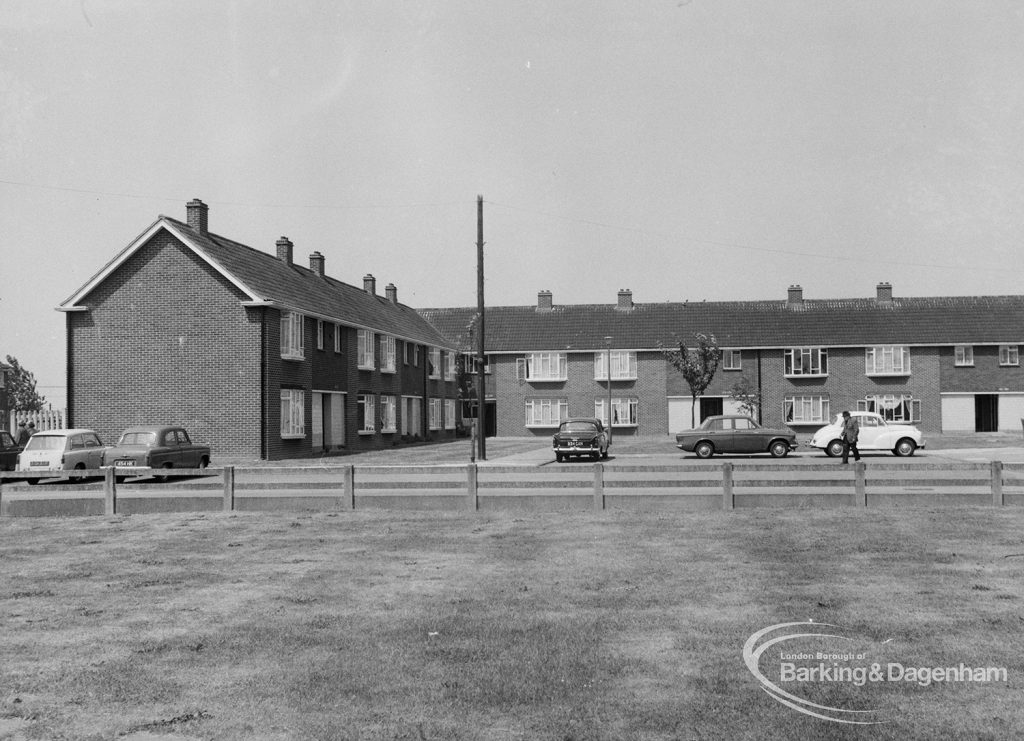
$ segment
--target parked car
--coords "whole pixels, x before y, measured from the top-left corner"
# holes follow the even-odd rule
[[[858,449],[862,452],[866,450],[890,450],[897,456],[911,456],[919,448],[925,448],[924,435],[915,425],[887,422],[880,414],[864,411],[851,411],[850,415],[859,422]],[[822,449],[830,457],[842,455],[843,445],[841,438],[843,417],[838,413],[834,422],[819,429],[812,436],[809,445],[814,448]]]
[[[693,452],[700,458],[709,458],[716,453],[734,453],[744,454],[769,453],[774,457],[784,457],[798,446],[795,433],[787,428],[776,429],[763,427],[748,416],[740,415],[714,415],[706,418],[698,429],[683,431],[676,435],[676,447],[687,452]]]
[[[125,430],[116,444],[108,449],[103,458],[103,467],[114,467],[116,474],[139,474],[150,469],[167,469],[174,468],[197,469],[205,468],[209,465],[211,454],[209,446],[193,443],[185,429],[179,426],[134,426]]]
[[[88,429],[59,429],[38,432],[31,437],[17,458],[17,471],[25,471],[98,470],[101,466],[105,448],[96,432]],[[38,484],[39,478],[28,479],[29,484]]]
[[[553,437],[552,444],[556,458],[559,462],[572,456],[581,457],[586,455],[593,459],[607,458],[610,444],[606,429],[601,420],[594,418],[572,418],[562,422]]]
[[[18,453],[22,451],[22,446],[18,445],[13,436],[8,431],[0,430],[0,470],[7,471],[11,471],[15,470]]]

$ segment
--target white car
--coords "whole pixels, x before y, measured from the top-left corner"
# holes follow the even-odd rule
[[[864,411],[851,411],[850,415],[859,422],[859,431],[857,447],[860,451],[881,450],[890,450],[897,456],[911,456],[919,448],[925,448],[925,443],[922,432],[912,424],[895,423],[887,422],[880,414]],[[841,437],[843,418],[839,413],[834,422],[816,431],[810,440],[809,447],[823,449],[828,456],[836,457],[842,454],[843,446]]]
[[[106,449],[95,431],[86,429],[62,429],[36,432],[27,442],[23,451],[18,456],[17,471],[97,470],[101,467],[103,453]],[[38,484],[39,478],[28,479],[29,484]]]

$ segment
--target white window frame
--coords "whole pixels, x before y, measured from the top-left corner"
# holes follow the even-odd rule
[[[636,351],[616,350],[610,350],[610,360],[612,381],[621,380],[637,380],[637,355]],[[607,368],[609,356],[609,350],[594,352],[594,379],[598,381],[608,381],[608,376]]]
[[[611,401],[611,407],[613,414],[613,427],[637,427],[639,423],[639,397],[613,397]],[[606,410],[608,399],[603,397],[596,397],[594,408],[594,416],[601,420],[605,427],[609,426]]]
[[[865,348],[865,374],[869,376],[904,376],[911,375],[910,346],[902,345],[883,345]]]
[[[910,395],[881,394],[866,396],[864,400],[857,400],[857,410],[877,413],[889,422],[904,423],[916,423],[921,421],[921,400],[915,399]]]
[[[324,350],[324,321],[320,319],[317,319],[316,328],[316,342],[318,350]]]
[[[281,314],[280,328],[281,332],[280,342],[282,358],[292,360],[304,360],[304,317],[301,313],[285,310]]]
[[[440,430],[443,422],[442,399],[439,397],[430,397],[428,407],[428,428],[431,430]]]
[[[428,372],[428,378],[433,379],[440,379],[442,371],[442,354],[440,348],[434,347],[430,347],[429,350],[428,361],[429,365]]]
[[[282,439],[300,439],[305,437],[304,398],[304,391],[299,389],[281,389],[280,393],[281,407],[280,434]]]
[[[1014,367],[1020,365],[1019,354],[1019,345],[999,345],[999,366]]]
[[[727,349],[722,351],[722,369],[725,371],[737,371],[742,370],[742,351],[738,349]]]
[[[447,350],[444,354],[444,377],[446,381],[454,381],[456,378],[456,354]]]
[[[974,360],[973,345],[956,345],[954,349],[955,367],[967,367],[974,366]]]
[[[812,346],[794,347],[785,350],[784,359],[784,376],[789,377],[823,377],[828,376],[828,349],[824,347]]]
[[[397,432],[397,397],[393,395],[381,395],[380,402],[381,432],[386,433],[393,433]]]
[[[380,335],[380,344],[381,372],[386,373],[395,373],[397,369],[396,360],[396,337],[389,335]]]
[[[333,324],[333,333],[334,353],[341,353],[341,326],[337,324]]]
[[[363,422],[357,433],[361,435],[372,435],[376,433],[376,396],[373,394],[359,394],[357,397],[357,407],[362,411]]]
[[[363,370],[373,370],[375,367],[375,336],[372,331],[361,329],[357,331],[357,368]]]
[[[455,429],[456,425],[456,399],[444,399],[444,423],[445,429],[450,430]]]
[[[543,428],[558,427],[562,421],[569,418],[567,398],[526,398],[525,403],[525,427],[530,428]]]
[[[783,421],[787,424],[827,424],[830,420],[830,397],[821,395],[790,395],[784,397],[783,406]]]
[[[517,378],[532,382],[561,382],[567,380],[567,355],[563,352],[536,352],[527,354],[522,358],[517,358]]]

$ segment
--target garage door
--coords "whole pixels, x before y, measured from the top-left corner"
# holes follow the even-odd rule
[[[946,394],[942,398],[942,432],[967,431],[973,432],[975,428],[975,403],[973,394],[951,396]]]

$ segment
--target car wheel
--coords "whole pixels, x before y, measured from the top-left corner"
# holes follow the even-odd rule
[[[73,474],[69,475],[69,480],[76,482],[81,482],[85,480],[85,476],[79,473],[80,474]],[[85,470],[85,463],[79,463],[74,467],[74,471],[79,472]]]
[[[606,460],[609,456],[609,452],[608,448],[606,448],[602,451],[601,458]]]
[[[898,442],[893,452],[896,456],[903,457],[912,456],[916,449],[916,445],[913,440],[906,438],[901,438]]]
[[[200,459],[198,467],[201,470],[206,469],[209,465],[209,459],[204,456]]]
[[[560,462],[559,463],[563,461],[563,455],[560,453],[556,453],[556,462]]]
[[[26,480],[28,484],[28,485],[33,486],[37,485],[39,483],[40,479],[36,478],[31,478]]]
[[[590,459],[596,461],[600,459],[600,454],[599,452],[595,452],[590,454]]]
[[[775,441],[770,445],[769,450],[772,457],[778,458],[785,457],[788,453],[790,449],[788,444],[783,441]]]
[[[825,450],[826,454],[831,457],[836,457],[842,455],[843,449],[843,444],[841,440],[833,440],[827,444]]]
[[[166,482],[171,478],[166,475],[158,475],[154,478],[161,482]],[[173,464],[169,462],[166,463],[161,467],[166,470],[173,468]]]
[[[697,444],[694,451],[698,458],[706,459],[711,457],[714,453],[714,447],[710,442],[704,441]]]

